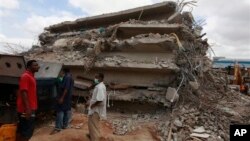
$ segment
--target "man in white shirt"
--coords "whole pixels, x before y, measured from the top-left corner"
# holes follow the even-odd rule
[[[94,81],[96,86],[95,86],[89,105],[89,109],[88,113],[89,117],[88,123],[90,139],[92,141],[99,141],[101,136],[100,131],[100,119],[106,119],[106,97],[107,99],[106,87],[103,82],[104,76],[102,73],[100,73],[96,75]]]

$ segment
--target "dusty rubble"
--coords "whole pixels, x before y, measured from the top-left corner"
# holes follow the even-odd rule
[[[155,128],[157,131],[158,140],[178,141],[187,140],[209,140],[207,141],[229,140],[229,125],[233,123],[249,123],[250,114],[248,106],[250,101],[249,97],[242,95],[227,88],[223,75],[211,69],[211,62],[206,56],[209,45],[201,33],[202,27],[196,24],[190,12],[182,12],[183,6],[193,2],[178,4],[174,2],[166,2],[158,4],[125,11],[80,19],[72,22],[65,22],[45,28],[45,31],[39,37],[42,46],[33,48],[28,52],[24,53],[27,59],[33,58],[45,61],[50,61],[62,63],[67,67],[71,68],[76,81],[81,81],[85,86],[92,79],[95,72],[101,71],[105,73],[105,81],[108,87],[109,98],[113,100],[122,101],[127,101],[131,104],[134,102],[146,102],[160,105],[166,109],[159,114],[154,113],[142,114],[134,114],[129,118],[111,121],[113,128],[113,133],[117,135],[125,135],[132,132],[138,128],[140,122],[155,122]],[[77,92],[87,96],[88,91],[84,91]],[[160,118],[158,117],[166,117],[165,121]]]

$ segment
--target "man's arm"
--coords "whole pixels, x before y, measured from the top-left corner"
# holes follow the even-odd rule
[[[30,118],[31,114],[31,111],[29,103],[28,92],[29,78],[28,79],[27,75],[23,75],[22,77],[21,75],[20,84],[20,93],[22,101],[24,108],[25,116],[26,118]]]
[[[59,104],[62,104],[66,95],[67,95],[68,89],[66,88],[64,88],[63,94],[60,98],[59,100]]]
[[[29,106],[28,96],[27,95],[27,91],[26,90],[22,90],[21,93],[21,97],[24,105],[25,111],[25,116],[26,118],[30,118],[31,114],[31,110]]]
[[[63,85],[63,93],[59,100],[59,104],[62,104],[64,101],[65,96],[67,95],[69,90],[70,90],[71,84],[71,80],[72,82],[71,77],[67,76],[65,78],[65,83]]]

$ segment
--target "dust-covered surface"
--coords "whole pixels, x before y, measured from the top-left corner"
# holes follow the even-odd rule
[[[132,125],[132,121],[133,119],[130,115],[126,115],[109,114],[109,119],[106,121],[101,121],[101,127],[102,141],[124,141],[131,140],[146,141],[144,140],[151,141],[158,141],[160,140],[157,134],[157,132],[154,124],[152,124],[156,121],[150,123],[150,122],[144,123],[146,122],[138,123],[136,124],[138,125]],[[70,128],[64,130],[58,133],[51,135],[50,134],[53,129],[53,124],[49,122],[44,124],[38,128],[36,130],[33,137],[32,137],[31,141],[85,141],[89,141],[88,137],[86,136],[88,133],[88,120],[86,115],[79,113],[74,113],[73,118],[70,124]],[[117,126],[115,127],[122,126],[120,128],[125,131],[127,132],[121,136],[122,135],[117,134],[120,130],[116,129],[115,130],[113,126]],[[126,118],[131,120],[131,122],[123,124],[124,119],[124,115]]]

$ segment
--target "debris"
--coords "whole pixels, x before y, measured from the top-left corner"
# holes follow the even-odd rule
[[[167,23],[182,23],[182,17],[181,13],[177,12],[175,13],[171,16],[169,17],[167,21],[169,22]]]
[[[209,48],[208,40],[201,38],[206,34],[202,34],[202,26],[196,24],[191,12],[182,11],[183,7],[190,2],[183,2],[179,3],[171,2],[164,2],[162,3],[120,12],[79,19],[75,21],[61,23],[47,27],[44,32],[39,35],[39,40],[42,47],[34,47],[29,51],[22,54],[28,59],[32,59],[64,63],[64,66],[70,68],[76,79],[75,89],[86,98],[89,94],[88,88],[92,83],[95,73],[102,72],[105,74],[105,81],[110,103],[116,102],[117,105],[109,107],[113,110],[122,111],[131,112],[127,109],[133,109],[133,113],[127,117],[116,120],[112,120],[113,133],[117,135],[125,135],[141,127],[138,123],[142,122],[146,123],[152,119],[151,123],[154,124],[162,139],[185,140],[190,136],[190,131],[193,138],[210,138],[220,136],[225,140],[229,140],[227,134],[231,121],[236,121],[242,123],[249,121],[250,113],[248,106],[250,98],[233,91],[226,91],[227,86],[223,76],[217,71],[212,69],[212,64],[210,59],[206,55]],[[170,133],[169,126],[170,121],[168,118],[171,113],[175,116]],[[157,115],[155,110],[150,109],[157,106],[157,109],[165,109],[161,111],[162,115]],[[82,113],[81,105],[78,105],[77,111]],[[141,111],[138,107],[143,107]],[[203,127],[194,128],[201,125]],[[192,4],[196,3],[191,1]]]
[[[85,113],[86,109],[84,104],[77,104],[76,107],[76,112],[81,113]]]
[[[206,133],[201,134],[195,133],[193,133],[189,136],[194,137],[205,138],[209,138],[210,135]]]
[[[204,127],[202,126],[200,127],[199,127],[193,130],[194,133],[204,133],[205,131]]]
[[[175,119],[174,121],[174,125],[178,127],[182,127],[183,126],[182,122],[178,119]]]
[[[179,97],[179,95],[176,90],[177,89],[173,88],[169,87],[167,90],[166,97],[167,100],[171,102],[175,102]]]
[[[198,90],[199,88],[199,84],[196,82],[190,81],[189,84],[193,90]]]
[[[173,124],[171,123],[168,135],[167,141],[171,141],[172,132]]]

